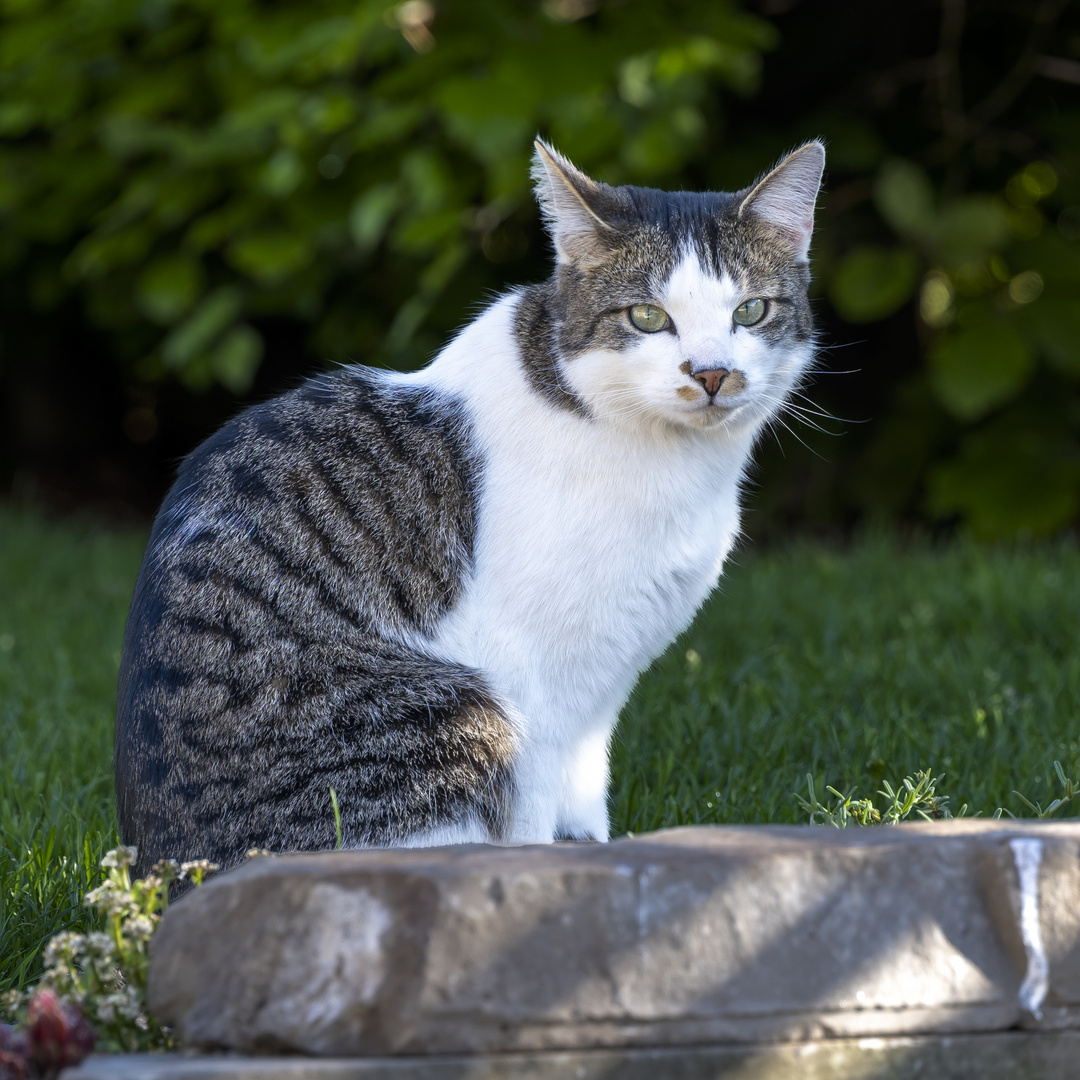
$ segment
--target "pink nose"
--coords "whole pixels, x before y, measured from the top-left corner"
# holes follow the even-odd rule
[[[719,390],[724,380],[730,373],[727,369],[719,368],[720,369],[707,370],[694,373],[693,378],[700,383],[710,397],[714,396]]]

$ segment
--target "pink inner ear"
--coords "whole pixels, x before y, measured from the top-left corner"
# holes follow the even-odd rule
[[[604,233],[607,227],[588,206],[589,195],[595,191],[595,183],[559,153],[537,139],[532,172],[537,196],[560,262],[585,262],[606,252]]]
[[[806,257],[812,233],[814,210],[824,164],[824,150],[817,142],[806,145],[787,157],[750,192],[739,211],[748,210],[773,225],[792,238],[801,257]]]

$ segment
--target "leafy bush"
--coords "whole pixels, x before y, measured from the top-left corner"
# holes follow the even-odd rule
[[[249,388],[264,345],[250,319],[283,314],[309,323],[315,350],[342,359],[382,336],[384,352],[407,361],[412,338],[439,296],[475,253],[501,259],[521,248],[521,226],[511,220],[529,205],[528,164],[532,135],[541,128],[569,152],[609,176],[672,177],[703,145],[715,86],[754,89],[763,47],[774,39],[769,25],[724,3],[606,7],[588,26],[574,16],[589,7],[573,0],[528,7],[506,0],[468,0],[439,11],[423,0],[388,8],[382,0],[341,0],[263,5],[240,0],[127,0],[36,2],[8,0],[0,56],[0,170],[7,178],[0,194],[6,244],[0,258],[9,272],[26,264],[34,245],[51,253],[33,258],[32,298],[46,307],[71,288],[83,293],[91,320],[114,334],[120,351],[146,380],[171,372],[196,389],[218,380],[237,393]],[[396,312],[388,328],[377,308]]]
[[[928,477],[927,508],[936,517],[963,516],[983,535],[1050,531],[1076,519],[1080,508],[1080,462],[1071,412],[1046,403],[1037,418],[1023,397],[1039,371],[1060,382],[1068,401],[1080,371],[1080,309],[1074,301],[1080,284],[1080,222],[1046,204],[1061,183],[1058,170],[1046,160],[1032,161],[1016,172],[998,195],[972,193],[949,196],[934,191],[927,172],[910,160],[888,159],[875,179],[875,206],[896,235],[894,245],[875,253],[855,251],[848,255],[831,282],[831,295],[839,310],[853,321],[881,317],[917,293],[918,316],[925,331],[928,390],[935,402],[969,430],[961,439],[956,456],[935,466]],[[877,261],[875,271],[853,274],[853,262],[870,256]],[[1069,197],[1080,198],[1080,177],[1068,176]]]
[[[425,359],[488,290],[541,273],[540,236],[527,184],[531,136],[539,130],[603,180],[701,188],[739,186],[803,137],[824,135],[831,163],[814,257],[827,320],[880,343],[901,330],[922,360],[883,376],[885,421],[843,453],[863,455],[843,496],[855,510],[968,521],[981,536],[1049,532],[1080,518],[1080,308],[1080,60],[1080,9],[1057,1],[1002,10],[984,6],[841,5],[842,18],[821,17],[812,5],[788,5],[769,21],[740,9],[737,0],[685,0],[663,5],[607,0],[404,0],[319,0],[258,4],[245,0],[2,0],[0,14],[0,292],[8,325],[76,301],[122,370],[133,400],[139,388],[249,391],[271,334],[302,327],[310,360],[358,359],[412,367]],[[124,421],[128,440],[152,440],[157,421],[144,403]]]

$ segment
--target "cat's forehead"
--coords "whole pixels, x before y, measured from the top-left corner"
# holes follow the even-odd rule
[[[746,286],[739,278],[731,273],[702,261],[694,249],[686,248],[657,293],[657,297],[672,314],[677,310],[724,310],[735,306]]]
[[[658,227],[673,238],[686,238],[716,230],[724,220],[736,217],[738,212],[738,197],[734,194],[722,192],[669,192],[626,185],[611,190],[621,205],[623,220],[635,222],[641,225]]]
[[[629,245],[634,256],[651,261],[655,270],[669,275],[688,251],[694,251],[705,268],[719,276],[723,271],[721,253],[731,246],[728,238],[737,224],[737,206],[732,195],[725,193],[668,192],[629,186],[613,189],[619,209],[611,214],[631,241]]]
[[[685,270],[680,279],[684,285],[691,278],[734,281],[743,287],[777,285],[786,280],[794,269],[791,250],[776,233],[754,217],[738,213],[743,193],[703,192],[666,192],[645,188],[623,187],[608,190],[618,205],[607,209],[624,238],[615,260],[625,266],[640,268],[649,278],[654,289],[670,288],[678,268]]]

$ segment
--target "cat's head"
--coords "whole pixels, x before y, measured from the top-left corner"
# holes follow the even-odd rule
[[[823,145],[815,141],[798,148],[752,186],[737,193],[669,193],[631,186],[615,187],[593,181],[553,149],[537,139],[534,174],[536,189],[555,247],[558,265],[545,304],[546,327],[533,325],[534,334],[542,331],[544,357],[538,356],[539,341],[532,342],[533,364],[549,363],[558,391],[585,413],[619,422],[653,422],[695,429],[754,426],[776,411],[809,363],[813,349],[807,258],[824,161]]]

